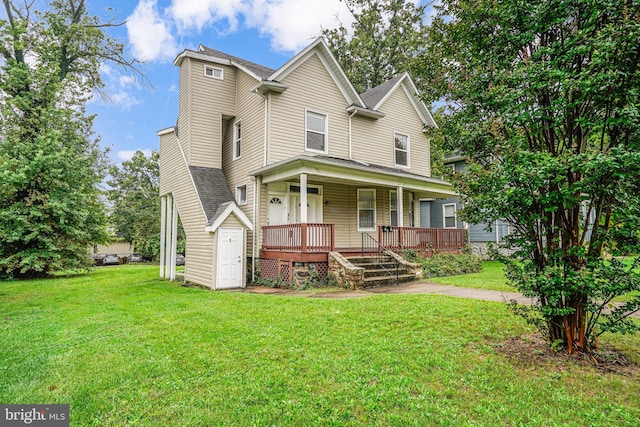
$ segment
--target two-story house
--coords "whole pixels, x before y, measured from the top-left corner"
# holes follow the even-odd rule
[[[459,249],[467,242],[463,230],[420,228],[420,200],[434,200],[455,196],[448,183],[430,176],[430,146],[423,129],[435,125],[410,76],[404,73],[363,94],[358,94],[330,51],[325,40],[320,38],[275,70],[202,46],[196,51],[184,50],[174,62],[180,69],[179,110],[176,126],[160,131],[160,193],[162,199],[161,276],[175,278],[175,240],[178,216],[186,234],[185,279],[214,289],[244,287],[248,276],[277,277],[290,275],[292,266],[307,268],[324,277],[329,269],[329,257],[363,252],[363,239],[371,239],[377,246],[392,249],[414,248]]]

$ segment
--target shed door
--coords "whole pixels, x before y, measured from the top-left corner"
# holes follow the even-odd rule
[[[243,287],[243,245],[244,247],[243,237],[244,233],[242,228],[219,228],[217,259],[217,280],[216,289],[233,288]]]

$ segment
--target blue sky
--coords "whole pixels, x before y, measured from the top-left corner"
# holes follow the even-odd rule
[[[195,49],[200,44],[273,68],[278,68],[321,33],[321,28],[335,28],[338,24],[337,17],[349,28],[352,17],[341,0],[151,0],[129,1],[95,0],[89,2],[89,12],[103,17],[113,16],[116,22],[127,21],[126,25],[110,31],[111,35],[123,42],[129,55],[144,60],[144,72],[154,87],[143,87],[128,74],[110,65],[104,66],[103,75],[109,100],[95,98],[88,107],[90,112],[97,114],[94,128],[104,147],[111,147],[110,157],[115,164],[130,158],[135,150],[150,151],[159,147],[158,130],[174,125],[177,117],[178,93],[178,68],[173,65],[174,57],[184,49]]]

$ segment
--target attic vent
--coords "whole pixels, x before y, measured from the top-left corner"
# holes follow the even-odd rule
[[[224,72],[223,69],[205,65],[204,68],[204,75],[207,77],[215,78],[216,79],[223,80],[224,76]]]

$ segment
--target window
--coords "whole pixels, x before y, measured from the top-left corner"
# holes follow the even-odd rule
[[[236,187],[236,200],[239,206],[240,205],[245,205],[247,202],[247,189],[246,185],[244,185]]]
[[[398,206],[397,191],[395,190],[391,190],[390,193],[390,202],[389,200],[390,208],[390,225],[393,226],[398,226]]]
[[[358,189],[357,198],[358,196],[358,231],[375,231],[376,221],[376,191],[373,189]]]
[[[326,153],[327,151],[327,116],[322,114],[315,113],[308,111],[306,113],[306,149],[310,151],[316,151]]]
[[[444,204],[443,207],[443,220],[444,228],[456,228],[456,204]]]
[[[409,137],[406,135],[396,133],[394,134],[395,144],[395,164],[398,166],[409,166],[409,154],[408,156],[409,148]]]
[[[237,121],[239,122],[234,123],[233,130],[233,160],[237,159],[241,157],[241,153],[242,147],[241,148],[242,134],[242,130],[241,121]]]
[[[223,69],[205,65],[204,68],[204,75],[207,77],[215,78],[216,79],[223,80],[224,74]]]

